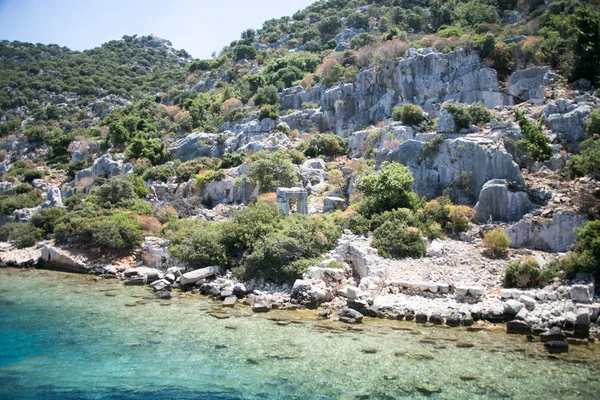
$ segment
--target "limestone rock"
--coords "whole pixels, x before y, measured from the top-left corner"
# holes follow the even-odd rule
[[[51,187],[46,196],[46,201],[42,204],[42,208],[55,207],[63,207],[62,199],[62,195],[60,189],[57,187]]]
[[[590,301],[590,294],[589,289],[587,285],[573,285],[570,289],[570,295],[572,300],[576,302],[587,303],[591,302]]]
[[[349,323],[361,323],[363,319],[363,314],[357,311],[350,308],[344,308],[338,312],[339,317],[341,321]]]
[[[501,150],[490,141],[484,141],[467,138],[445,139],[434,158],[425,159],[421,156],[423,143],[415,140],[409,140],[403,143],[394,150],[384,149],[376,155],[377,166],[386,161],[396,161],[408,167],[412,172],[414,179],[413,189],[421,196],[428,198],[435,198],[446,194],[454,203],[472,205],[477,202],[482,187],[489,181],[493,179],[502,179],[514,182],[515,186],[521,187],[525,184],[518,166],[513,160],[511,155]]]
[[[42,245],[41,252],[40,262],[47,266],[55,268],[67,270],[73,272],[88,273],[91,267],[87,262],[87,259],[79,256],[65,249],[58,248],[52,244],[47,243]]]
[[[507,325],[507,333],[512,334],[531,334],[532,332],[530,325],[523,321],[515,320],[507,322],[506,327]]]
[[[569,345],[567,342],[563,341],[550,341],[552,342],[548,342],[544,345],[549,352],[550,353],[555,354],[560,353],[564,353],[568,352]]]
[[[174,266],[179,263],[170,253],[168,247],[170,243],[166,240],[161,238],[148,236],[144,238],[144,241],[141,248],[141,257],[142,261],[146,266],[165,270]]]
[[[479,198],[477,203],[474,207],[477,221],[482,223],[490,221],[496,222],[500,221],[505,222],[511,222],[520,220],[523,216],[533,208],[533,205],[529,199],[527,193],[523,191],[518,192],[510,191],[507,180],[495,179],[487,182],[482,188],[479,194]]]
[[[574,229],[582,226],[584,221],[582,217],[576,216],[574,212],[569,210],[561,210],[554,213],[552,219],[531,219],[523,220],[514,224],[507,229],[507,232],[511,241],[510,246],[513,248],[529,248],[552,252],[566,252],[575,240],[575,236]]]
[[[553,74],[548,72],[547,68],[543,67],[534,67],[516,71],[509,77],[508,84],[508,93],[520,100],[520,101],[535,100],[545,100],[545,90],[544,86],[553,82],[555,78]]]
[[[186,161],[201,157],[221,157],[222,153],[219,148],[217,141],[219,135],[207,133],[192,133],[172,144],[168,149],[173,160],[177,159],[182,161]]]
[[[182,275],[181,280],[181,284],[182,286],[194,284],[203,279],[210,277],[214,275],[218,272],[219,268],[218,266],[213,266],[191,271],[186,273]]]
[[[346,203],[345,199],[338,197],[325,197],[323,200],[323,213],[328,213],[336,210],[340,210],[344,208],[346,204]]]
[[[585,136],[585,122],[592,110],[592,106],[587,104],[574,104],[571,100],[559,99],[554,103],[548,104],[543,111],[545,118],[545,126],[557,135],[560,142],[571,151],[577,150],[580,142],[584,140]]]

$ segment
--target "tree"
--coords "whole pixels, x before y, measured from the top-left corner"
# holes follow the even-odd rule
[[[256,184],[259,184],[261,193],[274,191],[278,187],[293,187],[297,182],[297,176],[291,164],[291,157],[284,151],[277,151],[273,152],[265,151],[261,151],[251,156],[249,167],[249,176],[251,181]]]
[[[600,78],[600,13],[588,7],[579,9],[574,15],[573,20],[576,28],[575,33],[574,53],[576,54],[573,74],[573,79],[586,78],[594,83],[598,83]]]
[[[387,161],[381,164],[379,172],[372,169],[368,169],[360,175],[356,183],[356,188],[363,193],[365,197],[359,205],[359,209],[362,214],[368,217],[374,214],[398,208],[406,208],[411,209],[415,207],[416,197],[412,191],[411,187],[414,182],[413,176],[408,168],[399,163]]]

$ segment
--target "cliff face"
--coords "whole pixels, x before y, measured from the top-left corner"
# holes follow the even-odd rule
[[[392,108],[399,103],[409,102],[421,105],[426,111],[436,114],[444,101],[452,100],[468,104],[481,101],[488,108],[512,103],[512,98],[501,92],[496,71],[481,62],[476,52],[467,52],[461,49],[445,54],[440,53],[432,49],[409,49],[405,58],[388,61],[379,66],[375,66],[361,71],[354,82],[341,84],[330,88],[320,85],[304,91],[301,87],[291,88],[282,92],[280,99],[283,110],[300,109],[304,102],[318,103],[323,111],[315,125],[329,127],[337,134],[345,136],[370,124],[383,120],[391,115]]]

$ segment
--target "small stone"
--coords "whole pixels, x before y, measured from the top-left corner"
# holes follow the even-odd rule
[[[553,354],[564,353],[568,352],[569,346],[568,342],[564,341],[553,341],[545,343],[545,346],[548,351]]]
[[[473,296],[479,297],[484,295],[485,293],[485,288],[481,287],[472,287],[468,289],[468,293]]]
[[[534,309],[535,309],[535,305],[536,303],[534,299],[530,297],[525,295],[521,295],[519,298],[519,302],[523,303],[528,310],[530,311]]]
[[[557,300],[557,294],[554,292],[546,292],[546,296],[547,300],[551,300],[552,301]]]
[[[456,327],[460,325],[460,317],[457,315],[451,315],[446,318],[446,325],[450,326],[451,327]]]
[[[430,322],[436,325],[440,325],[443,324],[443,320],[442,316],[438,313],[434,313],[430,316],[429,321]]]
[[[222,304],[223,307],[234,307],[236,302],[237,302],[237,297],[235,296],[229,296],[225,298]]]
[[[512,290],[510,289],[501,289],[500,292],[500,297],[503,299],[508,299],[512,298]]]
[[[530,325],[523,321],[515,320],[511,321],[510,321],[506,324],[507,328],[507,333],[512,334],[531,334],[532,332]]]
[[[255,312],[269,312],[271,309],[270,305],[264,302],[257,302],[252,305],[252,311]]]
[[[450,288],[448,284],[438,284],[438,291],[441,293],[448,293]]]
[[[348,323],[360,323],[362,322],[364,315],[359,312],[350,308],[341,309],[338,313],[340,320],[340,321]]]
[[[517,315],[521,310],[525,308],[524,304],[518,301],[513,299],[508,299],[504,304],[504,309],[506,314],[511,315]]]
[[[526,320],[529,313],[525,307],[524,307],[516,314],[515,319],[524,321]]]
[[[419,312],[415,316],[415,321],[418,323],[425,323],[428,321],[428,317],[427,314]]]
[[[564,341],[566,337],[566,336],[558,327],[554,327],[540,334],[540,338],[542,342],[549,342]]]
[[[456,288],[455,286],[455,291],[457,295],[461,296],[465,296],[468,294],[469,290],[469,288],[465,287],[461,287],[457,286]]]

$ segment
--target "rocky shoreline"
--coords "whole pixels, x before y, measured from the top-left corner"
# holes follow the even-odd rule
[[[526,290],[503,288],[486,274],[478,273],[472,265],[466,266],[470,278],[451,282],[442,270],[451,262],[443,258],[443,253],[453,253],[449,247],[465,245],[451,240],[439,241],[431,245],[428,257],[420,260],[387,260],[379,257],[366,238],[346,233],[321,264],[312,268],[293,284],[276,284],[260,280],[238,281],[229,270],[221,275],[217,266],[188,271],[170,265],[175,264],[161,240],[150,239],[154,246],[147,245],[129,260],[107,264],[96,263],[73,251],[59,248],[48,242],[42,243],[36,248],[14,250],[7,246],[1,249],[1,266],[50,268],[95,275],[94,280],[119,279],[125,285],[149,285],[159,299],[169,300],[175,291],[208,296],[221,303],[221,307],[227,308],[242,304],[249,307],[255,312],[268,312],[273,309],[294,310],[305,308],[317,310],[319,318],[351,324],[360,324],[364,317],[411,321],[421,324],[470,327],[488,324],[505,324],[507,333],[528,335],[528,340],[544,342],[550,354],[568,351],[568,346],[592,343],[600,336],[600,299],[595,296],[595,281],[586,275],[569,282],[556,281],[542,289]],[[421,276],[411,273],[410,268],[414,262],[428,263],[433,269],[428,276],[440,279],[412,280]],[[502,266],[494,264],[488,273],[498,275]],[[159,260],[164,267],[146,266]],[[216,318],[225,316],[215,313]],[[405,280],[396,279],[405,275]],[[477,260],[467,260],[476,264]]]

